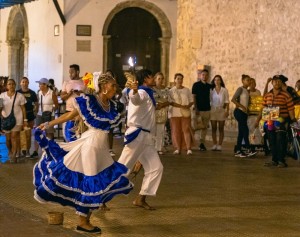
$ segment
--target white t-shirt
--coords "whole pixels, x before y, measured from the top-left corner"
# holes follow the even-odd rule
[[[26,102],[26,99],[23,94],[19,93],[17,93],[14,106],[14,115],[16,119],[16,125],[23,125],[23,115],[21,107],[22,104],[23,106]],[[7,94],[7,92],[4,92],[0,94],[0,98],[4,99],[3,100],[3,103],[2,116],[6,117],[11,113],[12,105],[14,100],[14,96],[10,97]]]
[[[68,80],[63,82],[62,91],[62,92],[66,92],[68,93],[72,90],[85,91],[86,88],[82,80],[80,79],[78,80]],[[66,110],[68,111],[72,111],[74,108],[73,104],[73,100],[77,97],[77,95],[73,93],[66,101]]]

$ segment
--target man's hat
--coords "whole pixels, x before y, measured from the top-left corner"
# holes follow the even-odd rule
[[[287,80],[288,82],[288,78],[283,75],[276,75],[274,76],[273,76],[272,80],[280,80],[285,83]]]
[[[42,78],[38,81],[36,81],[37,83],[42,84],[47,84],[48,86],[49,82],[47,78]]]

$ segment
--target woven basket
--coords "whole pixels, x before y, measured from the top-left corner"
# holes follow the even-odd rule
[[[64,217],[64,213],[62,212],[48,212],[48,224],[53,225],[62,225],[63,223]]]

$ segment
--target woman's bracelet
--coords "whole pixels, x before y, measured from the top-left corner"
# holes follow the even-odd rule
[[[29,119],[24,119],[24,122],[27,122],[28,120]]]

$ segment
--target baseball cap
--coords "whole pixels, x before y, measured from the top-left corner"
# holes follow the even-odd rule
[[[49,82],[47,78],[42,78],[38,81],[36,81],[37,83],[42,84],[47,84],[48,86]]]
[[[274,76],[273,76],[272,80],[282,80],[280,81],[284,82],[288,81],[288,78],[283,75],[276,75]]]

